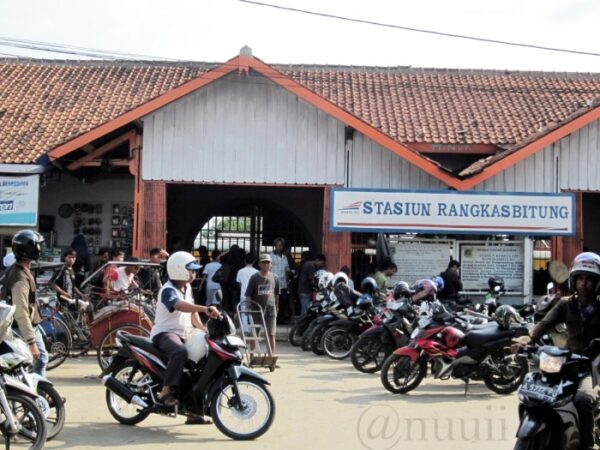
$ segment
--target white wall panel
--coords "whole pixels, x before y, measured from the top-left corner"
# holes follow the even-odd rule
[[[261,76],[242,76],[231,74],[145,117],[144,124],[143,179],[150,180],[209,182],[230,182],[296,184],[343,184],[345,179],[344,154],[344,124],[331,117]]]
[[[474,190],[517,192],[554,192],[557,185],[560,190],[569,190],[600,191],[600,185],[600,164],[598,160],[600,156],[600,128],[599,121],[595,121],[538,152],[524,160],[476,186]]]

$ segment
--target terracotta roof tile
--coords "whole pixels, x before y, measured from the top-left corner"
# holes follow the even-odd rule
[[[273,65],[281,72],[402,143],[463,144],[492,144],[511,151],[528,141],[572,119],[590,107],[592,101],[600,95],[600,74],[579,74],[493,71],[298,65]],[[0,59],[0,162],[28,163],[33,162],[48,151],[216,67],[216,63],[192,63],[53,61]]]

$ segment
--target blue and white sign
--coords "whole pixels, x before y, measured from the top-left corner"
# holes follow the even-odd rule
[[[354,189],[333,189],[331,193],[330,212],[330,230],[335,231],[404,232],[459,234],[493,234],[566,236],[575,235],[575,195],[570,193],[560,194],[511,193],[487,192],[417,191],[366,190]]]
[[[11,176],[0,176],[0,226],[36,226],[37,222],[39,189],[39,175],[32,175],[30,176],[17,177]]]

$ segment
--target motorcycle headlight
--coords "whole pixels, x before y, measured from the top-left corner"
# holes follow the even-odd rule
[[[549,373],[558,373],[566,359],[565,357],[561,357],[551,356],[545,353],[541,353],[539,361],[539,368],[542,372]]]

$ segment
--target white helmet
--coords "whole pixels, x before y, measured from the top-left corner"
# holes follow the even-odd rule
[[[348,277],[345,273],[340,271],[333,276],[332,281],[332,286],[334,286],[338,283],[340,282],[344,282],[347,286],[348,282]]]
[[[319,290],[322,290],[328,288],[333,279],[333,275],[331,272],[323,271],[322,272],[317,278],[317,286]]]
[[[195,330],[185,339],[185,346],[187,353],[189,359],[196,363],[197,363],[208,354],[208,350],[209,348],[205,333],[199,330]]]
[[[202,266],[196,263],[196,261],[192,254],[184,251],[180,251],[172,254],[167,261],[167,272],[170,280],[177,281],[187,281],[190,277],[188,270],[199,270]]]

